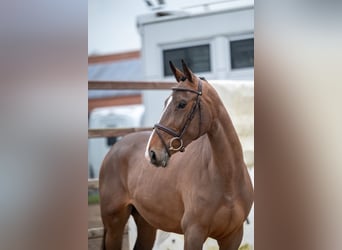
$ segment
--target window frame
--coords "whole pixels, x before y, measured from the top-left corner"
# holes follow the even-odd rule
[[[247,72],[254,72],[254,62],[252,67],[237,68],[233,68],[232,65],[231,43],[232,42],[241,40],[254,39],[255,39],[254,34],[255,33],[248,33],[250,34],[246,34],[237,36],[229,36],[227,40],[228,52],[228,70],[234,75],[238,75],[243,74]],[[253,50],[254,52],[254,47]]]
[[[207,45],[209,46],[209,63],[210,71],[197,72],[196,74],[199,75],[205,75],[205,76],[210,78],[211,74],[212,76],[214,72],[214,58],[213,60],[214,50],[212,40],[213,39],[204,39],[202,40],[190,41],[174,43],[170,44],[165,44],[159,45],[160,49],[160,53],[161,67],[160,66],[161,75],[166,79],[172,79],[175,77],[172,75],[165,75],[164,68],[164,57],[163,55],[165,50],[179,49],[198,46]]]

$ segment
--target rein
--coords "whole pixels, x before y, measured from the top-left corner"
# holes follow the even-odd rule
[[[201,80],[199,80],[198,85],[198,89],[197,91],[192,89],[187,88],[175,87],[172,88],[172,91],[180,91],[191,92],[197,95],[196,99],[189,113],[186,121],[183,127],[180,131],[179,133],[161,124],[157,123],[154,127],[156,132],[158,136],[162,142],[169,156],[171,155],[170,151],[177,151],[184,152],[185,148],[182,138],[187,129],[191,122],[194,117],[195,113],[198,108],[199,112],[199,131],[198,136],[200,136],[201,132],[201,112],[200,97],[202,94],[202,84]],[[170,140],[169,146],[170,147],[168,147],[161,134],[159,130],[163,131],[174,137]],[[174,146],[177,141],[179,145],[180,146],[176,147]]]

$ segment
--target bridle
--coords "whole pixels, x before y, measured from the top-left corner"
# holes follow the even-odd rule
[[[184,152],[185,148],[182,138],[187,129],[191,122],[194,117],[195,113],[198,108],[199,112],[199,129],[198,136],[200,136],[201,132],[201,110],[200,97],[202,94],[202,83],[200,79],[199,78],[198,84],[198,88],[199,89],[195,90],[188,88],[174,87],[173,86],[172,91],[180,91],[191,92],[197,95],[196,99],[189,113],[185,123],[179,133],[163,125],[158,123],[154,125],[154,127],[155,131],[162,142],[169,156],[171,155],[170,151],[177,151]],[[170,140],[169,147],[168,147],[166,143],[162,137],[159,130],[163,131],[174,137]],[[176,142],[180,143],[178,147],[174,147],[174,146]]]

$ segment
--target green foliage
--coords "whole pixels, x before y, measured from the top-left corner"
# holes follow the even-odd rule
[[[249,244],[245,244],[241,246],[240,245],[239,250],[252,250],[252,246]]]
[[[93,193],[95,194],[88,194],[88,205],[94,204],[98,204],[99,202],[99,194],[97,193]]]

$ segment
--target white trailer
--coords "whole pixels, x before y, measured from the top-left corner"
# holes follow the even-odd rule
[[[95,109],[90,113],[89,122],[89,129],[96,128],[120,128],[141,127],[143,115],[145,110],[143,105],[127,105],[123,106],[119,106],[100,108]],[[89,177],[94,178],[98,178],[99,170],[102,162],[106,154],[114,143],[121,138],[92,138],[88,140],[88,157]]]

